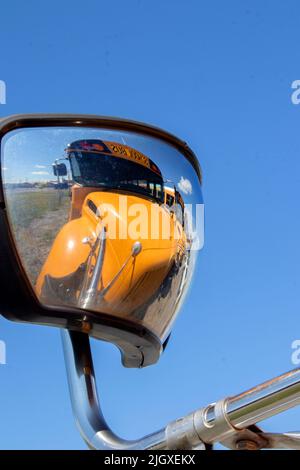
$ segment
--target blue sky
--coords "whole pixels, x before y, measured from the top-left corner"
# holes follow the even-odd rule
[[[300,278],[299,274],[300,258],[299,240],[300,146],[299,137],[300,107],[291,103],[291,82],[300,78],[299,21],[300,6],[298,1],[202,1],[152,0],[63,2],[13,1],[2,4],[0,38],[1,47],[0,78],[7,84],[7,105],[0,105],[0,116],[14,113],[49,112],[88,113],[119,116],[148,122],[163,127],[185,139],[199,156],[204,176],[203,190],[206,207],[205,247],[201,254],[193,286],[175,326],[168,348],[158,364],[143,370],[128,370],[121,366],[118,352],[113,346],[92,341],[99,388],[106,416],[115,431],[124,437],[133,438],[160,428],[171,420],[211,401],[238,392],[291,368],[292,341],[300,338]],[[73,421],[69,400],[59,333],[56,329],[14,323],[0,319],[0,338],[7,343],[7,365],[0,365],[0,448],[85,448]],[[295,409],[262,424],[265,429],[281,431],[299,429],[300,409]]]

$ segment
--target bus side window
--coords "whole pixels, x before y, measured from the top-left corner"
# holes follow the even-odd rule
[[[145,180],[139,180],[138,183],[140,187],[145,189],[146,191],[147,189],[147,181]]]
[[[161,184],[156,184],[156,197],[160,199],[162,194],[162,188]]]
[[[154,194],[154,183],[150,183],[149,186],[150,192],[153,197]]]

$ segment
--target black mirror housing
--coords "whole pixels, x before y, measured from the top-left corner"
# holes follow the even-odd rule
[[[201,185],[201,172],[197,159],[187,144],[171,134],[155,127],[141,123],[117,118],[79,115],[19,115],[6,118],[0,120],[1,165],[0,194],[0,311],[2,315],[11,320],[59,327],[86,333],[96,338],[113,343],[120,349],[123,363],[126,367],[143,367],[157,362],[170,334],[169,328],[162,323],[158,315],[159,330],[151,327],[151,317],[148,323],[144,322],[145,309],[136,309],[128,316],[105,309],[102,303],[98,310],[94,306],[92,297],[88,289],[83,299],[79,303],[57,302],[45,302],[43,296],[38,294],[28,275],[28,268],[23,260],[11,210],[10,193],[15,185],[10,182],[4,171],[4,150],[3,143],[7,134],[16,130],[59,127],[79,130],[87,128],[97,132],[101,130],[129,133],[161,142],[182,155],[195,175],[195,185]],[[127,156],[122,156],[122,169],[125,157],[127,161],[140,162],[141,179],[135,184],[125,182],[130,191],[139,191],[139,197],[148,203],[163,202],[163,184],[156,181],[163,181],[161,172],[152,160],[148,159],[139,151],[132,149]],[[73,140],[74,151],[77,156],[84,149],[94,155],[98,155],[100,151],[107,157],[110,151],[111,158],[121,158],[121,152],[130,151],[121,143],[103,141],[97,140]],[[183,265],[182,260],[176,259],[168,269],[163,266],[165,279],[159,292],[159,297],[163,302],[169,294],[170,279],[177,274]],[[43,196],[50,186],[54,187],[54,183],[46,179],[27,181],[23,185],[30,195],[38,189]],[[99,196],[96,192],[95,198],[86,196],[85,210],[91,220],[100,217],[101,213],[96,206]],[[127,250],[130,257],[130,263],[139,263],[144,255],[143,246],[147,243],[142,240],[141,245],[133,244],[134,251]],[[110,276],[102,291],[102,297],[115,290],[118,283],[122,286],[118,273]],[[86,190],[86,178],[73,169],[74,186],[77,192],[82,188]],[[56,162],[53,166],[54,176],[66,176],[68,172],[65,164]],[[60,286],[59,278],[55,273],[47,276],[48,287],[57,289],[58,294]],[[78,239],[79,246],[87,253],[91,244],[89,237]],[[146,179],[150,169],[155,177],[155,191]],[[75,207],[72,223],[79,223],[80,213],[75,213]],[[179,284],[175,289],[182,294],[184,286]],[[67,289],[63,294],[62,300],[67,299]],[[192,238],[185,235],[185,244]],[[81,264],[75,274],[80,275]],[[66,282],[70,282],[70,276],[65,276]],[[45,172],[40,171],[41,177],[45,178]],[[120,311],[123,304],[119,299]],[[151,295],[147,302],[153,302]],[[33,242],[31,250],[36,250]],[[96,264],[91,272],[96,272]],[[174,299],[174,305],[178,303],[178,299]],[[170,310],[170,320],[174,316]],[[173,188],[167,188],[171,194]],[[153,262],[149,256],[148,263]],[[89,178],[94,177],[91,171]],[[161,273],[162,267],[156,271]],[[120,273],[124,274],[121,266]],[[147,279],[145,274],[143,282]]]

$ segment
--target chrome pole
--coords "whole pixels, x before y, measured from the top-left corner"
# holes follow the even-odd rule
[[[264,433],[260,430],[254,431],[250,427],[268,418],[300,404],[300,369],[296,369],[261,384],[249,390],[238,395],[220,400],[196,411],[192,414],[193,418],[193,423],[197,433],[203,442],[212,444],[216,442],[220,442],[231,448],[236,448],[235,445],[238,441],[256,441],[256,445],[269,447],[275,443],[275,437]],[[295,436],[285,436],[285,442],[296,442]],[[176,422],[169,425],[176,436]],[[259,435],[261,442],[257,442]],[[279,443],[280,435],[277,440]],[[297,445],[299,448],[299,439]]]
[[[265,382],[247,391],[235,396],[227,398],[224,402],[224,406],[227,418],[235,428],[242,429],[250,426],[295,406],[300,404],[300,369],[295,369],[275,378]],[[213,426],[215,419],[215,407],[212,405],[207,408],[206,419],[209,426]]]
[[[238,428],[244,428],[268,418],[295,406],[300,404],[300,369],[295,369],[268,381],[241,394],[227,399],[226,410],[228,418],[233,425]]]

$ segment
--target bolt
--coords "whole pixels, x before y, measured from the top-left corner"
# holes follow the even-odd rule
[[[258,450],[259,448],[258,444],[256,442],[249,440],[241,440],[236,442],[236,449],[239,450],[249,450],[247,451],[254,450]]]

